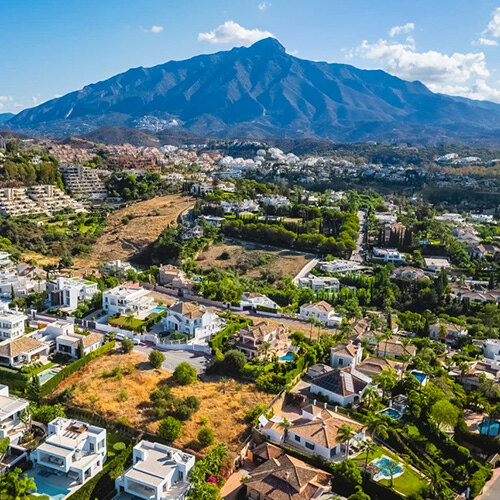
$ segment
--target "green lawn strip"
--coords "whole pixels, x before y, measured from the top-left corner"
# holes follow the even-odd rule
[[[420,475],[409,465],[396,455],[388,450],[379,446],[378,445],[374,452],[370,453],[368,463],[385,455],[397,462],[404,465],[404,472],[401,476],[394,478],[393,484],[393,488],[397,491],[407,496],[417,492],[427,484],[426,480]],[[365,463],[366,453],[364,452],[354,459],[359,467],[363,468]],[[390,480],[383,479],[378,482],[385,486],[390,486]]]
[[[136,329],[140,327],[145,321],[138,319],[134,317],[130,318],[126,316],[121,316],[117,318],[110,318],[108,321],[112,326],[123,327],[126,329]]]

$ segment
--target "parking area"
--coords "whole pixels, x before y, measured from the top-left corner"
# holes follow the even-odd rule
[[[165,360],[162,366],[168,371],[173,372],[178,365],[183,362],[187,362],[195,368],[199,374],[204,373],[207,365],[211,362],[212,357],[206,354],[198,352],[181,350],[161,350],[165,357]],[[139,345],[134,347],[134,350],[148,354],[153,350],[153,347]]]

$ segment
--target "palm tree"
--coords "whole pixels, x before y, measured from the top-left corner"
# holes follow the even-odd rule
[[[391,489],[393,486],[394,474],[395,474],[400,466],[398,462],[392,459],[390,460],[389,460],[386,466],[390,474],[390,483]]]
[[[363,450],[365,454],[365,460],[364,467],[363,471],[366,479],[367,473],[367,467],[370,455],[377,449],[377,445],[375,444],[373,440],[365,440],[363,444]]]
[[[350,441],[354,438],[355,434],[354,430],[348,425],[344,424],[338,429],[337,433],[337,437],[340,443],[345,444],[346,454],[346,458],[350,457],[349,456],[350,445]]]
[[[438,466],[434,466],[428,468],[426,472],[426,476],[428,477],[429,481],[429,485],[432,492],[433,498],[437,497],[441,493],[447,488],[447,482],[444,478],[442,472]]]
[[[392,338],[393,334],[392,330],[388,329],[383,333],[382,337],[385,341],[384,355],[384,359],[386,357],[387,349],[387,345],[388,341]]]
[[[400,379],[402,379],[407,367],[410,360],[411,360],[411,355],[406,352],[404,352],[400,357],[401,360],[403,365],[403,368],[400,375]]]
[[[25,474],[21,475],[22,471],[20,468],[15,468],[14,470],[4,475],[0,484],[0,497],[4,500],[22,500],[30,497],[30,492],[36,491],[36,484],[33,478],[29,477]]]
[[[376,343],[376,356],[379,357],[379,349],[380,343],[383,338],[383,334],[375,334],[374,337],[374,339]]]
[[[290,421],[286,418],[284,418],[282,422],[279,423],[279,427],[283,429],[284,431],[284,439],[285,441],[288,435],[288,430],[291,426],[292,425]]]
[[[377,400],[378,396],[379,398],[377,388],[373,385],[369,385],[365,390],[363,395],[364,401],[365,399],[367,409],[371,409],[373,405],[373,403]]]
[[[271,344],[268,342],[263,342],[261,348],[262,351],[264,355],[264,360],[266,364],[268,360],[269,351],[271,347]]]
[[[382,439],[388,439],[388,427],[387,423],[378,416],[372,413],[368,417],[366,427],[369,433],[374,437],[378,437]]]
[[[311,326],[310,329],[310,339],[312,339],[312,335],[313,325],[314,327],[316,322],[316,318],[315,314],[311,314],[308,318],[308,320]]]

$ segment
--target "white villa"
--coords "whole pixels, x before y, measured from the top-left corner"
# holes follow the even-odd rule
[[[88,335],[82,335],[74,333],[69,333],[58,336],[55,338],[56,346],[56,353],[64,354],[73,358],[79,358],[80,346],[83,348],[83,355],[86,355],[102,346],[104,343],[104,335],[97,333],[92,333]]]
[[[341,343],[331,348],[330,359],[330,365],[335,368],[339,367],[343,368],[349,366],[356,366],[362,361],[362,357],[363,349],[361,345],[349,344]]]
[[[15,339],[25,334],[25,321],[27,320],[27,316],[23,312],[18,311],[17,307],[14,309],[5,308],[0,310],[0,341],[7,339]]]
[[[137,285],[128,283],[118,286],[110,290],[103,292],[102,304],[103,308],[107,313],[124,315],[133,314],[138,317],[143,316],[154,307],[154,300],[149,291]]]
[[[192,485],[188,482],[188,476],[195,463],[195,457],[172,447],[143,440],[133,448],[133,465],[116,480],[116,488],[119,493],[125,493],[146,500],[182,500],[186,498]]]
[[[31,457],[37,467],[43,467],[59,472],[76,481],[81,485],[101,471],[107,458],[106,435],[106,429],[90,425],[86,423],[66,418],[59,417],[48,423],[48,436],[45,442],[32,452]]]
[[[487,358],[496,361],[500,361],[500,340],[496,339],[487,339],[483,347],[483,351],[485,358]]]
[[[24,433],[25,426],[21,421],[20,416],[29,407],[29,401],[15,397],[9,395],[9,387],[4,385],[0,385],[0,439],[9,438],[11,444],[17,444]]]
[[[162,320],[162,325],[165,330],[170,331],[183,333],[198,340],[203,339],[207,339],[212,335],[223,328],[223,322],[217,315],[204,307],[187,302],[178,302],[168,309],[167,313]]]
[[[350,443],[353,445],[365,439],[365,434],[362,424],[342,414],[326,409],[326,404],[322,407],[316,405],[316,399],[313,403],[302,408],[301,413],[296,419],[289,420],[290,425],[286,434],[282,425],[284,418],[277,415],[268,420],[265,416],[260,417],[260,432],[271,441],[280,444],[285,442],[290,445],[308,452],[317,454],[328,460],[338,461],[345,459],[346,444],[339,442],[338,431],[341,426],[347,425],[353,429],[355,434]],[[351,446],[351,453],[354,452],[354,446]]]
[[[241,305],[242,309],[251,309],[256,310],[263,307],[263,308],[277,310],[279,307],[277,303],[270,299],[266,296],[260,293],[254,292],[245,292],[242,295],[240,306]]]
[[[122,277],[126,277],[129,271],[135,271],[135,269],[130,263],[122,261],[118,259],[118,260],[109,261],[105,264],[101,270],[101,273],[106,274],[110,274],[116,276]]]
[[[328,326],[341,326],[343,318],[341,315],[335,313],[335,309],[330,304],[325,301],[321,301],[316,303],[305,304],[300,307],[300,318],[307,321],[312,317]]]
[[[309,275],[299,278],[298,283],[299,288],[309,288],[316,293],[321,290],[328,291],[338,291],[340,287],[340,283],[338,279],[334,277],[315,276],[312,274],[307,274]]]
[[[65,308],[70,311],[74,310],[78,307],[79,303],[92,299],[98,292],[97,283],[83,279],[77,278],[58,277],[55,282],[47,282],[47,291],[49,294],[52,306]]]
[[[28,336],[24,336],[19,338],[1,343],[0,344],[0,365],[16,368],[31,364],[33,362],[40,360],[40,358],[49,354],[50,346],[45,343]]]

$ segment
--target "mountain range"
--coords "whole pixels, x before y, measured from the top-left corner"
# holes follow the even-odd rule
[[[268,137],[325,139],[344,142],[375,140],[405,141],[415,143],[431,143],[473,140],[485,140],[500,146],[500,105],[433,93],[419,81],[408,82],[380,70],[362,70],[349,65],[304,60],[290,55],[276,39],[266,38],[252,45],[207,55],[201,55],[182,61],[172,61],[150,68],[138,67],[23,111],[4,122],[2,126],[25,132],[57,135],[84,134],[103,126],[144,128],[152,130],[176,129],[202,136],[262,138]]]

